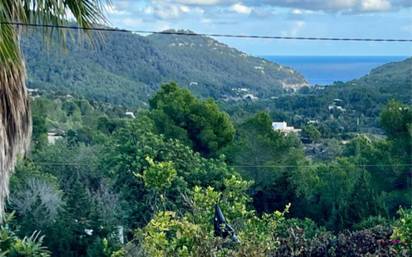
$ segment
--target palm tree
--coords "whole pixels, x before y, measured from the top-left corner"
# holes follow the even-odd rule
[[[62,25],[66,22],[68,17],[72,16],[80,27],[89,28],[96,24],[104,24],[106,20],[103,13],[104,4],[109,0],[0,0],[0,221],[3,215],[5,203],[9,192],[9,179],[12,173],[17,157],[24,154],[27,150],[29,145],[31,134],[31,114],[29,101],[25,84],[26,78],[26,72],[24,62],[19,44],[19,37],[20,27],[7,24],[11,22],[31,23],[55,25]],[[60,30],[58,38],[64,41],[64,31]],[[45,29],[44,31],[49,37],[51,34],[51,29]]]

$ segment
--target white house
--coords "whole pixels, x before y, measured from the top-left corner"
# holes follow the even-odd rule
[[[284,121],[282,122],[272,122],[272,129],[276,131],[279,131],[286,134],[293,133],[297,133],[301,132],[301,129],[297,129],[292,126],[288,126],[287,124],[288,123]]]
[[[56,143],[56,141],[62,139],[63,137],[62,138],[61,134],[54,132],[48,132],[47,137],[48,143],[52,145]]]
[[[125,111],[125,115],[131,118],[135,118],[135,116],[133,112],[128,112],[130,111],[126,112]]]

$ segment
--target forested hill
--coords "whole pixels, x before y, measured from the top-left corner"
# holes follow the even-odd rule
[[[412,88],[412,56],[402,61],[389,63],[378,67],[374,69],[367,75],[359,79],[349,82],[349,88],[366,88],[370,90],[374,90],[381,95],[379,97],[386,98],[391,97],[396,98],[405,102],[411,102]]]
[[[222,103],[225,110],[238,119],[248,117],[261,110],[270,110],[274,120],[285,120],[297,127],[300,127],[310,120],[321,121],[322,125],[333,129],[332,134],[341,133],[338,131],[355,132],[371,132],[375,133],[379,126],[379,114],[384,106],[392,99],[397,100],[405,104],[412,104],[412,57],[399,62],[388,63],[372,70],[366,75],[360,78],[347,82],[338,82],[329,86],[304,87],[295,94],[284,95],[274,99],[265,99],[251,103],[246,101],[234,101]]]
[[[81,96],[91,99],[119,104],[134,105],[143,103],[162,83],[175,81],[181,85],[189,88],[198,96],[218,98],[236,96],[241,89],[244,94],[252,94],[258,96],[272,96],[280,93],[287,89],[300,87],[306,83],[303,77],[292,69],[268,62],[260,58],[252,57],[210,38],[201,36],[155,35],[145,37],[131,33],[103,33],[103,41],[93,47],[86,43],[82,44],[69,43],[65,52],[54,46],[46,48],[40,33],[32,32],[23,36],[22,45],[29,73],[29,87],[60,93]]]

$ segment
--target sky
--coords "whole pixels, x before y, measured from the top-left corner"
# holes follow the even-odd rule
[[[241,0],[111,0],[111,5],[106,8],[109,25],[123,29],[160,31],[170,29],[185,29],[200,33],[281,36],[323,37],[389,38],[412,39],[412,0]],[[376,55],[385,56],[412,56],[412,43],[392,43],[316,41],[266,40],[216,38],[220,41],[252,55],[303,55],[316,56],[323,55],[372,56]]]

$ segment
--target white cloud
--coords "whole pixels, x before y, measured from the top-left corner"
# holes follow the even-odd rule
[[[315,12],[311,10],[296,9],[292,9],[290,12],[291,15],[296,16],[300,16],[308,14],[314,14]]]
[[[288,8],[290,14],[289,18],[301,20],[306,15],[315,13],[319,14],[323,12],[328,13],[337,13],[354,14],[376,12],[386,12],[408,7],[412,7],[412,0],[144,0],[140,1],[130,0],[112,0],[113,5],[107,8],[108,15],[112,17],[123,18],[129,18],[138,17],[144,20],[169,20],[186,19],[191,18],[200,21],[203,19],[212,19],[218,22],[222,20],[234,20],[233,13],[245,15],[259,19],[266,19],[271,17],[279,10],[283,11],[278,7]]]
[[[299,33],[305,26],[306,25],[304,21],[297,21],[293,23],[292,27],[289,32],[289,36],[297,36]]]
[[[326,2],[329,8],[334,9],[346,9],[353,8],[356,4],[359,1],[357,0],[332,0],[330,1],[319,1],[322,2]]]
[[[143,10],[143,13],[150,16],[151,15],[164,20],[181,18],[181,16],[186,14],[197,13],[197,14],[202,13],[202,9],[198,7],[194,8],[189,7],[189,6],[178,4],[161,3],[157,3],[155,4],[150,5],[146,6]]]
[[[290,12],[295,15],[299,15],[303,14],[303,11],[300,9],[294,9]]]
[[[303,30],[306,25],[307,24],[303,21],[296,21],[292,23],[288,30],[285,30],[281,31],[281,35],[287,37],[295,37],[299,35],[302,30]]]
[[[126,15],[128,12],[125,10],[121,10],[115,5],[108,5],[110,4],[106,5],[104,9],[105,9],[106,12],[110,15]]]
[[[242,14],[250,14],[252,12],[252,8],[249,7],[240,3],[235,3],[237,4],[233,4],[230,8],[230,10],[231,10],[237,13]]]
[[[361,10],[366,11],[387,11],[391,9],[391,2],[387,0],[365,0],[361,1]]]
[[[189,13],[190,12],[190,8],[184,5],[183,5],[179,7],[180,11],[183,13]]]
[[[175,2],[188,5],[215,5],[220,4],[225,1],[217,0],[176,0]]]
[[[361,12],[380,12],[396,10],[402,8],[412,7],[412,0],[264,0],[260,1],[250,0],[245,3],[250,4],[248,5],[282,7],[287,7],[296,9],[313,10],[317,11],[336,12],[356,13]]]
[[[202,23],[219,23],[223,22],[228,23],[233,23],[238,22],[238,16],[233,14],[247,15],[252,19],[269,19],[280,14],[288,13],[287,19],[298,20],[304,19],[307,15],[314,14],[319,15],[323,13],[337,13],[354,14],[376,12],[386,12],[405,8],[412,7],[412,0],[144,0],[140,1],[132,0],[112,0],[112,5],[107,7],[106,11],[109,17],[116,20],[129,19],[125,21],[129,24],[138,24],[137,17],[145,22],[151,23],[157,20],[171,21],[175,22],[178,20],[191,20]]]
[[[124,18],[123,20],[122,18],[122,23],[126,26],[134,27],[137,26],[141,25],[143,22],[143,20],[138,18]]]

